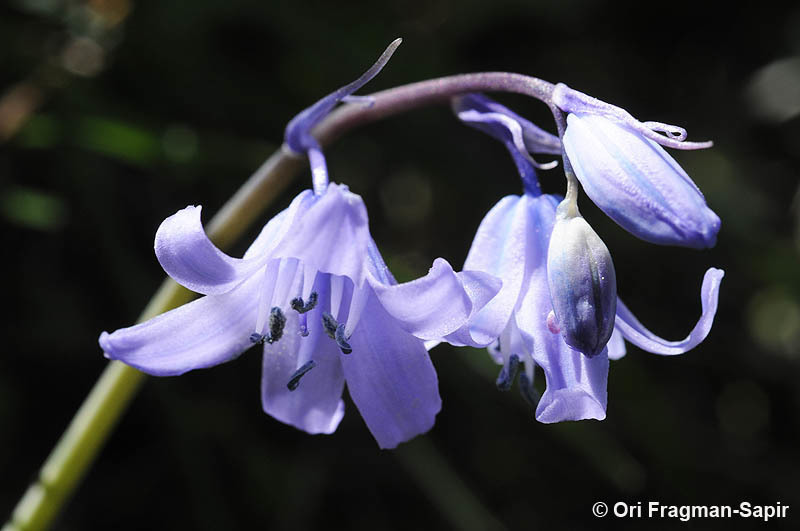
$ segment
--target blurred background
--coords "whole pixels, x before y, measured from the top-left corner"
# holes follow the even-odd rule
[[[724,222],[717,247],[703,252],[653,246],[626,234],[582,196],[581,210],[613,252],[621,298],[652,330],[666,338],[683,339],[700,313],[699,288],[703,273],[710,265],[726,269],[715,326],[705,342],[687,355],[664,359],[629,346],[628,357],[611,365],[607,421],[540,425],[516,390],[500,394],[493,385],[498,369],[483,351],[440,347],[432,351],[444,404],[433,431],[396,451],[380,451],[348,397],[346,418],[333,436],[307,436],[262,414],[259,395],[260,355],[254,350],[223,367],[147,382],[63,514],[56,529],[574,529],[671,527],[674,522],[593,518],[592,502],[659,501],[664,504],[789,504],[789,519],[774,521],[773,529],[796,529],[800,520],[800,277],[797,270],[800,245],[800,8],[725,4],[724,15],[712,2],[677,8],[631,2],[432,0],[415,6],[396,0],[381,3],[91,0],[13,0],[0,6],[0,213],[8,314],[0,322],[4,342],[0,366],[0,520],[8,515],[106,364],[96,341],[100,332],[132,324],[164,277],[152,251],[154,231],[164,218],[189,204],[203,204],[206,221],[281,142],[285,124],[298,110],[360,74],[395,36],[405,41],[387,67],[362,93],[420,80],[469,71],[508,70],[558,81],[618,105],[640,118],[683,125],[692,140],[714,139],[713,150],[674,153]],[[461,265],[481,218],[502,196],[521,191],[514,167],[503,146],[456,121],[446,107],[425,108],[351,133],[326,151],[333,179],[346,183],[367,202],[373,234],[395,275],[403,281],[423,274],[437,255]],[[498,99],[552,131],[548,110],[536,101],[501,94]],[[264,222],[310,182],[306,170],[265,214]],[[539,175],[545,192],[563,192],[563,176],[556,170]],[[755,526],[755,522],[701,520],[690,526],[704,529]],[[243,251],[256,226],[234,251]]]

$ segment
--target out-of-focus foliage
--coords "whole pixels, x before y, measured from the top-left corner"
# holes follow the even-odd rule
[[[800,470],[800,209],[798,201],[800,134],[798,79],[800,8],[727,4],[724,23],[713,5],[659,6],[659,16],[637,2],[432,1],[412,7],[401,1],[367,4],[200,0],[193,2],[134,2],[130,0],[16,0],[0,8],[0,208],[6,277],[0,372],[0,519],[8,514],[105,364],[96,342],[98,333],[131,324],[163,277],[151,249],[159,221],[188,204],[203,204],[212,213],[281,142],[284,125],[296,112],[362,71],[394,37],[405,42],[369,90],[460,72],[505,69],[559,81],[630,110],[638,118],[685,125],[693,140],[714,139],[713,150],[675,154],[723,221],[717,247],[709,251],[656,247],[632,238],[582,197],[580,209],[614,254],[620,296],[660,335],[682,339],[699,313],[698,289],[706,266],[725,268],[717,320],[706,343],[684,356],[664,359],[630,348],[627,358],[611,364],[607,421],[541,426],[516,392],[501,394],[494,389],[495,367],[484,352],[440,347],[433,351],[445,407],[430,435],[395,452],[380,452],[357,414],[348,414],[335,435],[310,437],[274,421],[259,411],[260,355],[254,350],[224,367],[148,382],[57,525],[62,529],[421,528],[501,526],[511,529],[641,528],[656,521],[596,519],[590,514],[593,501],[658,501],[675,504],[789,503],[791,517],[774,528],[796,528]],[[501,196],[521,190],[514,167],[501,145],[459,124],[446,107],[424,109],[354,132],[327,151],[332,179],[346,183],[367,201],[374,235],[398,279],[422,275],[436,255],[461,264],[479,220]],[[543,104],[501,94],[497,98],[549,129],[551,120]],[[540,175],[545,192],[563,192],[563,176],[556,170]],[[284,208],[293,192],[311,184],[305,173],[269,212]],[[719,520],[698,523],[709,530],[742,523]]]

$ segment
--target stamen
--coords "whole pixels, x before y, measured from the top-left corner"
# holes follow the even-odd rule
[[[503,367],[500,372],[496,381],[497,389],[501,391],[509,391],[519,372],[520,366],[520,359],[516,354],[512,354],[509,359],[508,364]]]
[[[254,332],[249,337],[250,341],[254,344],[261,344],[266,340],[266,336],[256,332]]]
[[[287,384],[287,388],[291,391],[296,390],[299,385],[301,378],[312,369],[316,366],[316,362],[313,360],[309,360],[294,372]]]
[[[299,313],[303,314],[312,310],[316,305],[318,301],[318,292],[311,292],[307,303],[304,303],[303,299],[299,297],[292,299],[290,304],[292,308]]]
[[[281,304],[273,297],[280,270],[281,259],[275,259],[269,261],[266,269],[264,273],[264,282],[263,286],[260,290],[259,297],[258,315],[255,330],[262,333],[266,328],[269,316],[269,311],[273,302]]]
[[[532,381],[528,376],[526,372],[522,371],[519,376],[519,387],[520,393],[525,400],[531,407],[536,408],[541,397],[534,387]]]
[[[336,342],[339,347],[344,354],[349,354],[352,352],[352,348],[347,341],[349,339],[345,334],[345,323],[339,324],[335,318],[329,312],[323,312],[322,317],[322,324],[327,335]]]
[[[344,354],[349,354],[352,352],[352,348],[348,342],[344,332],[345,328],[345,324],[343,323],[337,326],[335,333],[335,340],[337,344],[341,350]]]
[[[307,323],[307,314],[299,314],[299,332],[302,337],[307,337],[309,334]]]
[[[270,333],[266,341],[271,344],[277,341],[282,337],[285,325],[286,325],[286,318],[282,311],[279,307],[273,307],[271,310],[269,320],[269,327]]]
[[[331,314],[327,312],[322,312],[322,323],[325,331],[328,336],[332,339],[336,340],[336,331],[338,327],[338,324],[336,320]]]
[[[330,282],[330,313],[333,315],[338,315],[341,309],[344,291],[344,277],[336,275],[331,275]]]

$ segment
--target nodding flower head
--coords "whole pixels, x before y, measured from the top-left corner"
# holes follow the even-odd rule
[[[343,389],[346,382],[349,394],[381,448],[391,448],[431,428],[441,406],[437,377],[425,346],[426,341],[456,333],[500,290],[500,280],[482,272],[455,272],[444,259],[436,259],[427,276],[399,285],[388,270],[369,232],[367,213],[363,200],[343,185],[329,182],[322,152],[310,133],[310,128],[379,70],[400,42],[395,42],[365,75],[303,111],[287,128],[286,142],[289,148],[310,157],[315,191],[301,191],[288,208],[270,220],[242,258],[229,257],[213,245],[202,228],[200,207],[190,206],[165,219],[157,231],[154,248],[160,264],[176,282],[206,296],[140,324],[100,335],[99,342],[107,356],[154,375],[168,376],[233,360],[254,344],[263,345],[262,402],[264,411],[281,421],[311,433],[332,433],[344,415]]]
[[[548,249],[547,268],[548,283],[553,307],[553,315],[548,317],[548,324],[551,329],[560,331],[566,344],[592,358],[601,353],[612,336],[616,307],[616,276],[611,256],[605,244],[581,215],[569,197],[559,205]]]
[[[553,100],[560,109],[568,113],[566,131],[563,137],[564,149],[585,192],[607,215],[632,234],[651,243],[699,248],[713,247],[720,227],[720,218],[707,206],[704,196],[682,168],[661,146],[679,149],[699,149],[712,146],[710,142],[686,142],[686,130],[679,127],[655,122],[638,122],[626,111],[559,84],[553,94]]]
[[[524,195],[501,198],[481,222],[464,265],[464,269],[487,272],[503,281],[500,292],[468,321],[468,326],[443,339],[455,345],[487,346],[492,359],[503,365],[497,380],[497,389],[508,390],[516,381],[524,399],[534,406],[537,420],[547,423],[586,419],[604,419],[606,412],[609,360],[624,357],[626,339],[647,351],[664,355],[679,354],[690,350],[705,339],[713,323],[723,271],[711,268],[706,272],[701,289],[702,315],[689,335],[683,341],[666,341],[647,330],[617,297],[613,266],[605,246],[577,212],[577,207],[557,196],[538,193],[538,188],[526,184]],[[510,149],[522,149],[508,140],[512,133],[502,131],[517,115],[496,103],[490,109],[480,101],[482,108],[472,107],[471,122],[492,125],[480,129],[503,142]],[[533,386],[535,367],[541,367],[546,380],[546,391],[540,397]],[[524,154],[518,153],[513,160],[525,161],[519,167],[523,181],[534,173]],[[458,116],[464,120],[464,106],[456,108]],[[525,150],[536,151],[526,144]]]

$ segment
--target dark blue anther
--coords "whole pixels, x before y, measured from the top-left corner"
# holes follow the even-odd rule
[[[307,303],[304,303],[303,299],[299,297],[292,299],[290,304],[292,308],[296,311],[301,314],[311,311],[316,305],[318,300],[318,296],[317,292],[311,292]]]
[[[540,399],[538,391],[534,388],[533,383],[524,370],[519,374],[519,389],[522,396],[531,407],[536,408]]]
[[[316,366],[316,362],[313,360],[309,360],[294,372],[287,384],[287,388],[291,391],[296,390],[299,385],[301,378],[312,369]]]
[[[336,333],[338,325],[337,321],[331,314],[327,312],[322,312],[322,323],[325,331],[328,336],[332,339],[336,340]]]
[[[251,334],[249,338],[252,343],[257,344],[263,343],[266,339],[266,336],[256,332],[255,332]]]
[[[271,310],[269,320],[269,328],[270,332],[269,337],[265,340],[269,343],[273,343],[277,341],[282,337],[286,322],[286,318],[282,311],[279,307],[273,307]]]
[[[344,332],[345,328],[345,324],[343,323],[337,326],[334,339],[341,350],[343,354],[349,354],[352,352],[352,348],[348,342]]]
[[[349,354],[352,352],[352,348],[347,341],[348,338],[344,334],[345,327],[345,323],[339,324],[337,321],[329,312],[323,312],[322,317],[323,326],[327,335],[336,342],[339,347],[344,354]]]
[[[512,387],[513,383],[516,378],[520,368],[520,359],[516,354],[512,354],[509,359],[508,363],[501,370],[496,381],[497,389],[501,391],[508,391]]]

